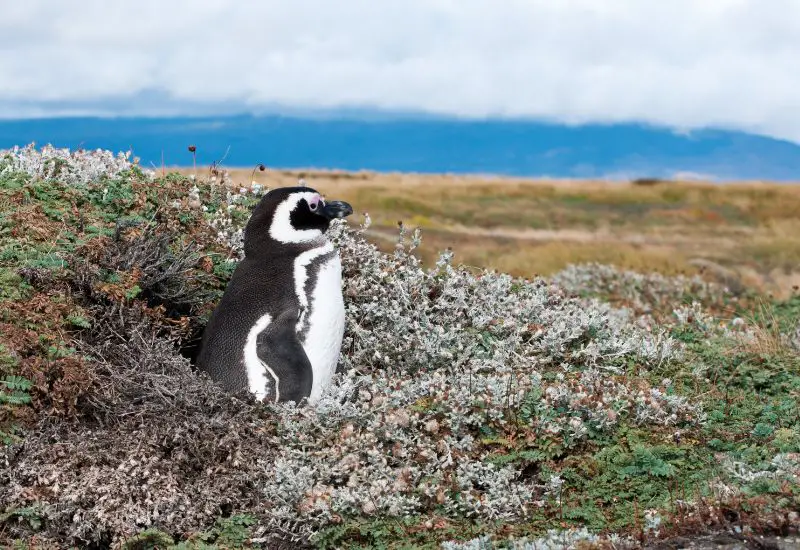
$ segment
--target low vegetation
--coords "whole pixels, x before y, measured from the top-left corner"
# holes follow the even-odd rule
[[[335,226],[331,235],[341,250],[348,321],[337,380],[314,408],[256,403],[248,395],[228,395],[191,366],[198,338],[241,253],[241,228],[264,188],[239,189],[223,171],[198,178],[145,172],[121,155],[24,148],[0,156],[0,436],[0,543],[11,547],[232,548],[427,548],[458,549],[641,546],[673,537],[722,531],[739,538],[790,533],[800,515],[800,296],[771,297],[749,287],[720,284],[717,273],[660,274],[593,263],[565,266],[547,278],[510,275],[460,264],[449,250],[430,259],[419,251],[426,241],[410,222],[395,230],[392,247],[376,248],[370,223]],[[480,202],[464,188],[453,200]],[[661,193],[660,184],[638,188]]]

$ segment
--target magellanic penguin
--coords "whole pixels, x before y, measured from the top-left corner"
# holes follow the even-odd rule
[[[236,268],[220,302],[215,309],[204,332],[202,346],[197,362],[199,367],[230,391],[248,390],[261,400],[315,402],[332,380],[337,364],[344,331],[345,315],[341,283],[341,264],[338,252],[326,236],[331,220],[352,214],[351,205],[338,201],[325,201],[317,191],[308,187],[289,187],[270,190],[253,211],[244,231],[244,258]]]

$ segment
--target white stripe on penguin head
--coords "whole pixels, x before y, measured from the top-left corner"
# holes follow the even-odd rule
[[[293,193],[277,206],[273,218],[269,231],[270,236],[277,241],[288,244],[293,243],[295,244],[315,241],[323,237],[323,232],[318,229],[304,229],[300,230],[293,227],[291,223],[291,214],[301,200],[305,199],[307,203],[317,202],[322,200],[320,194],[309,191]]]

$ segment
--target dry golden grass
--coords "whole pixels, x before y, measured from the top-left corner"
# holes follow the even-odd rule
[[[692,273],[699,271],[697,267],[691,265],[683,255],[676,255],[671,249],[657,246],[642,246],[621,242],[596,243],[558,239],[548,240],[523,240],[500,237],[496,238],[465,235],[464,233],[429,230],[423,232],[422,259],[429,263],[434,262],[438,251],[449,247],[453,249],[456,262],[477,268],[484,267],[521,276],[546,275],[559,271],[571,263],[597,262],[622,266],[643,272],[656,271],[667,274]],[[396,241],[397,231],[391,228],[372,229],[367,235],[388,252]]]
[[[290,171],[233,169],[229,172],[236,186],[249,187],[253,181],[269,187],[295,185],[300,176],[325,195],[350,202],[358,214],[368,212],[373,220],[372,240],[389,251],[397,235],[396,224],[400,219],[409,227],[423,227],[422,257],[431,261],[442,248],[453,247],[458,261],[478,267],[489,267],[524,276],[551,274],[571,263],[600,262],[641,271],[657,271],[669,274],[703,271],[730,284],[752,286],[786,296],[800,280],[800,185],[783,185],[759,182],[716,184],[701,182],[661,182],[653,185],[587,180],[542,180],[438,175],[354,173],[326,171]]]
[[[731,353],[748,354],[760,357],[780,358],[797,357],[797,352],[788,341],[787,334],[800,320],[796,315],[786,314],[782,316],[777,313],[773,304],[762,298],[757,300],[750,312],[744,315],[744,319],[750,330],[739,339],[737,346],[730,350]]]

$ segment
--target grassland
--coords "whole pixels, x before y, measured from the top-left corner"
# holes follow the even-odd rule
[[[230,170],[234,184],[249,187],[252,182],[271,187],[295,184],[299,177],[328,196],[350,201],[359,213],[368,212],[374,222],[368,237],[386,251],[393,247],[398,221],[424,230],[422,255],[429,263],[441,249],[453,248],[457,262],[478,267],[487,267],[520,276],[549,275],[572,263],[598,262],[636,271],[654,271],[670,274],[702,272],[736,289],[751,287],[787,298],[800,283],[800,186],[749,182],[722,184],[666,181],[644,186],[629,182],[535,180],[425,175],[324,172],[259,171]]]

